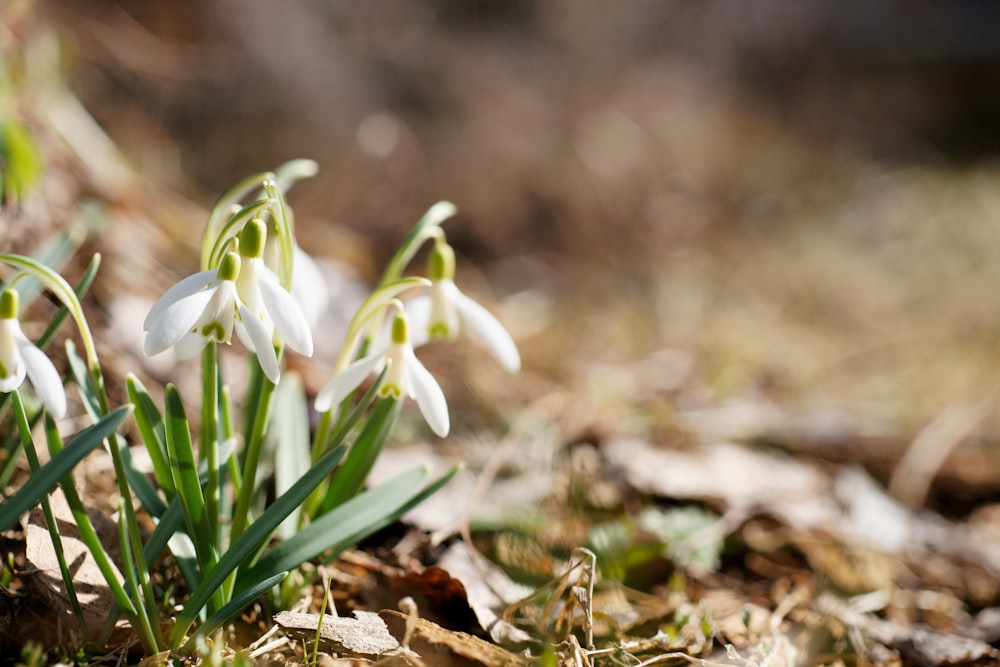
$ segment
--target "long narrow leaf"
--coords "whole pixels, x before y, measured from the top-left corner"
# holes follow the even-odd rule
[[[71,374],[78,389],[87,413],[94,421],[98,421],[102,415],[101,399],[92,381],[92,377],[88,369],[88,365],[79,355],[74,344],[71,340],[66,340],[66,352]]]
[[[282,376],[276,391],[273,421],[272,427],[269,431],[269,445],[274,449],[275,473],[275,493],[280,496],[290,489],[308,470],[310,458],[309,417],[307,401],[301,378],[293,372],[286,372]],[[284,539],[291,537],[297,530],[302,505],[295,507],[292,512],[279,526],[279,535]]]
[[[283,580],[287,573],[281,572],[259,582],[236,595],[219,610],[208,617],[202,625],[200,625],[193,637],[203,636],[212,632],[216,629],[234,618],[258,597]]]
[[[328,512],[357,494],[363,487],[369,473],[384,445],[398,416],[402,402],[396,399],[387,398],[378,401],[370,417],[349,452],[343,464],[335,476],[320,507],[320,515]]]
[[[174,385],[170,384],[166,386],[165,407],[166,442],[176,489],[181,501],[186,528],[195,545],[202,571],[212,568],[215,562],[215,543],[205,513],[205,505],[188,422],[179,393]]]
[[[147,511],[152,517],[157,518],[166,510],[166,505],[144,473],[137,469],[131,455],[131,451],[123,438],[118,444],[127,479],[130,487]]]
[[[213,594],[259,545],[268,540],[275,529],[312,491],[338,464],[344,453],[343,448],[337,448],[323,457],[287,492],[276,500],[220,557],[216,566],[206,573],[204,580],[192,593],[171,634],[171,646],[178,642]],[[258,578],[244,586],[242,590],[276,574],[280,571],[273,569],[265,576]]]
[[[377,487],[356,496],[302,529],[290,539],[275,546],[252,567],[240,574],[235,588],[237,592],[279,572],[292,570],[302,564],[329,551],[337,552],[346,548],[391,522],[420,490],[428,471],[426,467],[420,467],[406,472]]]
[[[156,478],[160,486],[165,492],[168,499],[172,498],[175,492],[175,488],[168,461],[163,420],[162,416],[154,401],[138,378],[130,373],[125,380],[129,399],[135,406],[134,418],[145,446],[150,456]]]
[[[55,455],[14,494],[0,505],[0,530],[7,530],[16,524],[20,516],[34,505],[41,496],[52,491],[59,482],[69,474],[78,462],[120,426],[131,409],[127,405],[116,410],[81,432],[61,451]]]

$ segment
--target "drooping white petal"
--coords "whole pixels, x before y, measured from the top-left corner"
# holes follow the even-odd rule
[[[55,418],[60,419],[66,414],[66,397],[61,377],[49,358],[27,338],[20,334],[16,338],[18,348],[23,360],[27,375],[39,399],[42,403]]]
[[[313,258],[304,251],[296,244],[294,248],[293,270],[291,293],[301,306],[302,311],[311,328],[317,323],[329,304],[330,296],[326,281],[320,268]]]
[[[144,351],[147,356],[153,356],[162,352],[178,342],[183,336],[192,330],[204,313],[206,308],[218,289],[217,287],[195,293],[177,301],[161,312],[148,331],[144,344]]]
[[[273,346],[271,333],[261,320],[243,304],[239,303],[239,312],[243,326],[252,343],[250,347],[256,354],[262,370],[267,378],[276,385],[281,375],[276,354]]]
[[[266,311],[278,332],[288,347],[305,356],[311,356],[313,352],[313,342],[309,323],[298,302],[292,295],[281,287],[275,275],[265,266],[258,272],[260,293]]]
[[[434,433],[441,437],[446,437],[450,429],[450,420],[445,397],[441,388],[433,376],[416,357],[411,348],[407,348],[404,353],[404,360],[409,371],[410,389],[426,421]]]
[[[208,343],[208,339],[202,335],[192,332],[188,332],[174,345],[175,355],[177,359],[182,360],[192,359],[199,355]]]
[[[211,284],[217,276],[217,270],[209,270],[194,274],[183,279],[167,290],[153,306],[145,319],[143,326],[143,331],[149,331],[160,314],[176,302],[198,292]]]
[[[510,373],[516,373],[520,370],[521,360],[516,345],[510,335],[499,321],[486,309],[456,289],[454,297],[456,306],[463,321],[475,338],[479,339],[497,360],[503,369]]]
[[[25,377],[26,371],[16,340],[21,330],[17,319],[0,319],[0,362],[6,372],[0,379],[0,392],[10,393],[21,385]]]
[[[457,301],[461,294],[457,287],[451,279],[442,279],[433,283],[429,290],[431,302],[428,326],[428,331],[431,337],[450,341],[456,339],[460,331],[461,325],[459,313],[457,307]]]
[[[259,275],[264,271],[269,271],[263,265],[263,260],[259,258],[243,257],[240,272],[236,280],[237,291],[242,302],[255,314],[260,315],[264,309],[259,286]]]
[[[430,329],[431,299],[429,294],[422,293],[405,302],[405,310],[410,322],[410,339],[413,347],[418,347],[430,341]]]
[[[231,338],[239,300],[235,281],[221,280],[216,295],[208,305],[202,317],[198,322],[199,327],[214,322],[219,323],[223,329],[225,342],[229,342]]]
[[[316,398],[314,404],[317,412],[326,412],[339,403],[361,384],[363,380],[371,374],[383,363],[385,358],[384,353],[376,353],[356,361],[335,376],[321,389]]]

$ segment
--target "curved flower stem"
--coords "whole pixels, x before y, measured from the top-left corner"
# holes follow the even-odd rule
[[[231,212],[234,205],[238,207],[238,202],[252,190],[259,187],[263,181],[274,178],[274,174],[270,172],[262,172],[245,178],[234,186],[221,197],[213,208],[203,232],[201,246],[201,265],[203,270],[209,268],[210,264],[209,258],[219,231],[219,227]]]
[[[207,462],[207,477],[205,489],[205,512],[213,539],[217,544],[219,536],[218,524],[220,491],[218,421],[218,391],[219,375],[217,345],[215,341],[211,339],[203,350],[202,361],[202,379],[203,387],[200,443],[201,442],[202,456]]]
[[[85,318],[82,307],[74,290],[66,280],[52,269],[33,259],[19,255],[8,253],[0,253],[0,261],[21,269],[36,278],[58,298],[62,304],[66,306],[76,323],[79,330],[90,368],[94,369],[98,367],[98,358],[93,338]],[[95,261],[99,261],[99,255],[95,255]]]
[[[435,204],[428,210],[406,238],[387,265],[379,285],[385,285],[401,277],[404,270],[425,240],[441,234],[440,225],[449,218],[455,215],[457,209],[453,203],[446,201],[442,201]]]
[[[289,210],[283,192],[273,180],[264,182],[263,187],[273,204],[275,223],[278,235],[280,253],[278,273],[281,286],[287,290],[291,290],[293,265],[294,243],[291,214]]]

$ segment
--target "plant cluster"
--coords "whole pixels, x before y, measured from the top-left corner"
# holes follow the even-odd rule
[[[178,387],[167,383],[161,407],[134,374],[126,378],[129,405],[112,407],[106,390],[103,371],[80,299],[94,279],[101,258],[95,256],[75,289],[41,260],[0,253],[0,262],[14,270],[0,290],[0,401],[13,415],[0,482],[8,484],[22,450],[32,471],[29,479],[0,506],[0,529],[9,529],[34,505],[41,504],[65,585],[83,632],[101,646],[124,615],[146,654],[194,647],[204,637],[228,623],[262,594],[281,607],[295,601],[304,578],[286,576],[311,560],[328,560],[396,519],[444,485],[457,470],[432,479],[427,468],[417,468],[367,490],[366,479],[395,426],[404,400],[412,397],[431,430],[443,438],[451,429],[448,408],[442,388],[413,352],[430,340],[453,340],[462,330],[479,340],[508,372],[520,368],[518,349],[499,321],[455,286],[455,256],[440,225],[456,211],[449,202],[436,203],[416,225],[389,262],[380,281],[351,320],[332,377],[315,398],[316,426],[312,429],[309,404],[301,381],[294,372],[281,372],[286,351],[309,357],[313,351],[312,329],[327,293],[315,264],[295,243],[293,215],[284,198],[288,186],[317,169],[313,161],[295,160],[274,171],[248,177],[223,196],[208,217],[201,243],[200,271],[173,285],[152,307],[144,323],[147,356],[173,350],[179,360],[201,356],[201,392],[197,434],[192,431]],[[62,488],[78,529],[117,604],[103,628],[88,628],[61,545],[49,497],[56,487]],[[79,461],[102,443],[112,461],[120,500],[118,518],[121,563],[114,563],[98,536],[70,473]],[[74,320],[84,352],[68,341],[69,378],[91,423],[65,443],[56,424],[69,412],[63,378],[43,350],[66,317]],[[62,305],[44,333],[33,342],[20,329],[21,304],[38,295],[37,281]],[[234,392],[221,374],[218,345],[230,345],[234,332],[248,353],[249,381],[244,391]],[[151,475],[140,471],[120,430],[131,415],[152,465]],[[152,580],[149,567],[168,551],[184,581],[165,587]],[[425,277],[406,277],[403,272],[426,242],[431,243]],[[41,466],[34,434],[40,424],[51,460]],[[139,510],[148,514],[156,528],[144,537],[137,518]]]

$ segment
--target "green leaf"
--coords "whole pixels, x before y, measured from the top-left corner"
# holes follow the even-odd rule
[[[167,384],[165,396],[165,438],[175,486],[181,501],[185,524],[188,532],[194,542],[202,570],[208,570],[215,562],[215,541],[205,515],[205,505],[190,433],[190,429],[179,393],[174,385]]]
[[[355,442],[352,446],[343,464],[338,470],[320,507],[320,515],[324,514],[356,495],[363,486],[367,477],[386,441],[398,416],[403,401],[392,398],[386,398],[379,401]]]
[[[259,582],[236,595],[220,609],[211,615],[201,624],[192,638],[199,636],[205,636],[234,618],[257,598],[265,592],[283,580],[287,573],[282,572]]]
[[[4,114],[6,117],[0,125],[0,173],[2,177],[4,200],[19,199],[39,178],[42,168],[42,154],[35,140],[24,125],[10,114]]]
[[[428,471],[425,466],[404,473],[381,485],[356,496],[302,529],[295,536],[275,546],[252,567],[240,573],[235,590],[239,591],[279,572],[289,571],[308,561],[325,553],[331,558],[390,523],[437,490],[457,472],[458,467],[424,489],[420,489]]]
[[[338,464],[344,453],[344,448],[337,448],[324,456],[290,489],[265,510],[257,520],[251,524],[219,559],[217,564],[211,569],[203,569],[206,577],[192,593],[171,634],[171,644],[176,643],[189,627],[213,594],[238,567],[269,538],[277,527],[312,491]],[[281,570],[272,570],[265,575],[248,582],[241,591],[275,575]]]
[[[99,420],[102,414],[102,408],[100,396],[93,384],[88,368],[88,364],[80,357],[72,340],[66,340],[66,351],[72,378],[78,389],[85,408],[88,414],[95,422]]]
[[[290,489],[307,471],[310,463],[310,435],[309,414],[306,396],[300,376],[290,371],[283,374],[276,391],[272,428],[268,430],[269,444],[274,450],[275,480],[275,493],[280,496]],[[297,506],[279,526],[279,535],[284,539],[291,537],[298,528],[301,506]]]
[[[126,385],[129,399],[135,407],[134,418],[145,446],[149,454],[157,481],[166,494],[168,499],[173,497],[176,492],[173,479],[168,462],[163,419],[161,414],[154,401],[144,386],[136,376],[129,374],[126,379]]]
[[[60,481],[68,475],[79,461],[119,427],[131,409],[125,406],[116,410],[75,436],[65,448],[56,454],[14,494],[0,503],[0,530],[7,530],[16,524],[22,514],[34,506],[40,497],[52,491]]]

